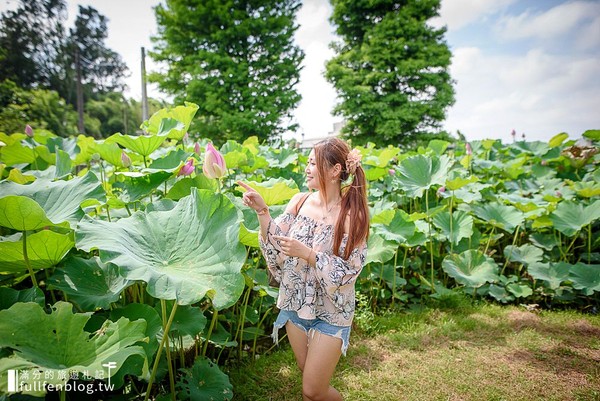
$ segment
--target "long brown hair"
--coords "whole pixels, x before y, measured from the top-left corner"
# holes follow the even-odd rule
[[[319,173],[319,189],[327,202],[328,196],[326,189],[326,171],[338,164],[342,167],[340,178],[343,184],[352,175],[352,180],[349,184],[341,186],[341,209],[335,227],[333,249],[334,255],[339,256],[339,250],[345,230],[345,220],[348,215],[351,222],[343,258],[347,259],[354,248],[362,242],[367,240],[369,235],[369,213],[367,200],[366,183],[365,173],[359,163],[353,175],[346,168],[346,162],[350,149],[346,142],[338,138],[332,138],[317,143],[314,147],[316,166]]]

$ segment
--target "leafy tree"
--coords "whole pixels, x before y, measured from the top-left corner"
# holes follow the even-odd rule
[[[24,88],[42,87],[49,88],[58,81],[63,66],[57,63],[65,39],[63,22],[66,18],[66,6],[64,0],[39,0],[33,1],[21,0],[19,6],[14,10],[7,11],[0,16],[0,81],[9,80]]]
[[[0,131],[9,134],[17,132],[23,132],[27,123],[35,128],[46,129],[58,135],[69,136],[77,133],[76,126],[77,116],[71,105],[67,104],[56,91],[38,89],[26,90],[18,87],[14,82],[7,80],[0,84]]]
[[[68,48],[70,52],[71,62],[75,63],[74,54],[76,50],[79,54],[82,76],[82,83],[86,85],[90,94],[105,93],[124,90],[123,78],[127,75],[128,69],[119,54],[108,48],[104,43],[108,33],[106,17],[102,15],[92,7],[79,6],[79,11],[74,28],[70,29]]]
[[[332,21],[341,40],[332,45],[336,55],[326,64],[326,77],[336,88],[341,102],[334,109],[335,114],[343,116],[347,121],[343,132],[357,143],[374,142],[380,144],[394,144],[412,142],[420,135],[435,132],[445,117],[445,111],[454,101],[454,91],[448,69],[451,57],[450,51],[444,40],[445,28],[436,29],[427,24],[428,19],[438,15],[441,0],[404,0],[400,1],[382,0],[373,1],[361,0],[332,0],[333,8]]]
[[[293,19],[300,6],[300,0],[233,0],[223,1],[209,0],[167,0],[165,5],[160,5],[155,9],[160,33],[154,39],[157,45],[151,56],[158,61],[165,62],[165,72],[151,74],[150,80],[157,82],[162,90],[175,96],[175,103],[190,101],[199,105],[198,118],[192,127],[203,136],[241,140],[248,136],[255,135],[261,139],[273,138],[298,126],[291,122],[291,113],[301,98],[294,87],[299,81],[299,66],[304,54],[293,42],[293,35],[297,27]]]

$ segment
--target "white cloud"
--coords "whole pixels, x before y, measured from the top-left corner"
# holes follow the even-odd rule
[[[518,0],[443,0],[441,4],[440,13],[440,17],[435,18],[430,21],[432,26],[439,27],[446,25],[450,31],[459,29],[475,21],[484,20],[504,9]]]
[[[600,13],[600,2],[595,1],[591,2],[587,1],[576,1],[561,4],[543,12],[536,13],[529,10],[519,15],[506,16],[500,19],[496,27],[496,30],[502,38],[509,39],[535,38],[542,39],[550,39],[562,36],[576,29],[581,29],[594,21],[590,21],[593,17],[597,18]]]
[[[456,103],[449,112],[445,127],[450,132],[461,131],[469,139],[500,138],[509,142],[511,129],[515,129],[520,134],[524,132],[528,140],[547,140],[561,131],[566,131],[573,137],[579,136],[584,130],[600,128],[599,102],[600,80],[597,75],[600,57],[584,56],[576,58],[565,55],[551,55],[539,49],[532,49],[524,55],[490,55],[479,49],[470,47],[455,49],[451,70],[452,76],[457,80],[456,91]]]

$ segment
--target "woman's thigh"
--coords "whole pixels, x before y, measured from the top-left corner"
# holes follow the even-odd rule
[[[317,331],[309,333],[309,343],[303,373],[303,390],[305,394],[327,394],[329,388],[329,384],[341,355],[342,340],[340,338],[324,334]]]
[[[292,321],[288,320],[285,326],[289,341],[296,358],[297,364],[301,371],[304,371],[305,363],[308,351],[308,347],[309,341],[307,332],[300,328],[295,325]]]

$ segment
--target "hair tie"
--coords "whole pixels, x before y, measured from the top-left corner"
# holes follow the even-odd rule
[[[353,149],[348,153],[346,161],[346,168],[347,172],[351,174],[355,174],[357,168],[360,164],[361,163],[362,155],[357,149]]]

